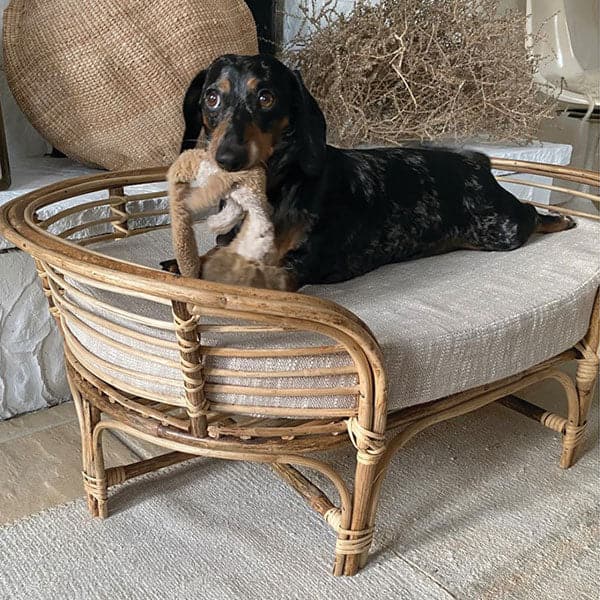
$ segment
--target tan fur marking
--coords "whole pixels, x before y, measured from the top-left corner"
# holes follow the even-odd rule
[[[275,243],[277,262],[280,262],[288,252],[297,248],[305,237],[305,225],[297,225],[281,233],[276,238]]]
[[[222,78],[224,79],[220,79],[217,83],[217,87],[223,94],[227,94],[230,93],[231,89],[231,82],[226,78]]]
[[[254,123],[251,123],[246,126],[244,139],[250,148],[251,167],[259,163],[265,163],[271,156],[283,130],[288,126],[289,120],[286,116],[274,123],[270,131],[264,132]],[[255,149],[253,154],[253,148]]]
[[[218,124],[212,132],[210,142],[208,146],[208,150],[213,161],[222,138],[225,134],[229,125],[229,120],[223,120]]]
[[[272,130],[275,141],[277,142],[283,131],[289,124],[289,118],[286,116],[274,123],[274,126]]]
[[[273,152],[274,142],[272,132],[264,132],[254,123],[250,123],[245,127],[244,138],[246,143],[251,146],[254,145],[256,152],[252,166],[259,163],[264,163],[269,159]]]
[[[542,222],[538,224],[535,231],[539,233],[551,233],[563,231],[570,229],[573,226],[572,221],[567,218],[562,217],[562,218],[553,222]]]
[[[254,77],[250,77],[246,82],[246,86],[248,90],[252,91],[256,91],[256,89],[258,85],[258,79]]]
[[[250,148],[250,156],[253,164],[251,166],[267,162],[273,153],[273,148],[275,144],[273,140],[273,134],[269,131],[261,131],[259,127],[254,123],[248,123],[244,132],[244,140]],[[254,156],[252,150],[253,146],[255,149]]]

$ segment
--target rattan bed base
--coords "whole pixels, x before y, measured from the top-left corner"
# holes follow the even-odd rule
[[[435,401],[388,413],[386,374],[379,345],[367,327],[350,312],[330,302],[305,295],[235,287],[182,278],[97,254],[86,247],[91,243],[139,234],[164,224],[159,220],[168,210],[127,211],[127,202],[163,197],[165,192],[125,194],[124,187],[163,180],[164,168],[84,177],[48,186],[8,203],[0,213],[0,232],[34,257],[51,312],[64,334],[67,373],[81,429],[84,486],[92,516],[107,517],[108,488],[139,475],[198,456],[268,463],[337,533],[333,574],[354,575],[366,562],[373,535],[377,501],[391,457],[416,434],[433,425],[497,401],[562,434],[561,468],[571,467],[582,442],[598,369],[600,298],[596,296],[588,332],[576,346],[522,373]],[[171,306],[185,384],[185,399],[146,397],[116,386],[108,374],[100,379],[84,366],[84,355],[64,327],[65,315],[73,310],[64,292],[72,280],[95,283],[103,289],[154,300]],[[256,417],[256,406],[220,404],[207,399],[207,392],[231,392],[226,384],[207,384],[202,362],[203,352],[220,352],[259,356],[299,352],[314,354],[344,351],[350,358],[351,366],[328,369],[337,374],[355,374],[357,385],[343,391],[356,395],[356,406],[351,409],[309,409],[264,407]],[[254,351],[246,349],[211,350],[201,346],[203,327],[198,314],[252,321],[255,331],[311,331],[333,340],[330,346]],[[165,455],[123,466],[104,468],[101,434],[106,430],[117,430],[171,450]],[[495,158],[493,167],[510,171],[545,176],[598,188],[599,174],[570,168]],[[563,386],[567,401],[566,417],[549,412],[514,396],[523,388],[550,378]],[[356,450],[356,466],[352,487],[339,476],[334,467],[309,455],[342,444],[352,444]],[[54,216],[40,220],[38,210],[64,199],[100,189],[108,189],[108,197],[61,210]],[[50,234],[47,229],[65,217],[100,207],[108,208],[108,215]],[[318,471],[330,480],[338,492],[339,502],[333,502],[298,469]],[[576,359],[578,372],[574,381],[558,367]],[[252,331],[248,326],[210,326],[212,331]],[[598,202],[597,194],[568,189],[570,195]],[[134,230],[129,224],[142,216],[157,222]],[[563,191],[567,188],[517,180],[518,184]],[[300,373],[304,377],[322,377],[323,370],[315,369]],[[110,229],[102,234],[84,235],[98,225]],[[557,212],[580,215],[585,213],[558,207]],[[188,305],[201,307],[196,315],[188,313]],[[290,388],[290,396],[304,390]],[[316,390],[324,395],[332,389]]]

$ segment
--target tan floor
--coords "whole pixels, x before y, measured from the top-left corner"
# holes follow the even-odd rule
[[[24,415],[7,421],[0,422],[0,525],[37,512],[46,508],[66,502],[82,495],[81,470],[81,456],[78,424],[72,402],[68,402],[59,406]],[[126,441],[127,445],[110,433],[105,433],[105,458],[108,466],[128,463],[160,453],[160,449],[154,446]]]

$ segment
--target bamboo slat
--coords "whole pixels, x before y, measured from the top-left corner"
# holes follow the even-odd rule
[[[324,518],[336,508],[323,491],[301,474],[298,470],[291,466],[277,463],[273,463],[271,466],[278,475],[304,498],[310,507]]]
[[[142,359],[158,365],[163,365],[177,370],[180,366],[177,361],[166,358],[161,354],[155,354],[147,350],[140,350],[133,346],[119,341],[93,328],[84,321],[76,316],[74,311],[59,300],[58,304],[66,311],[63,312],[64,320],[67,326],[71,323],[99,341],[114,348],[127,355]],[[123,369],[121,371],[132,376],[139,375],[138,371]],[[141,336],[133,331],[131,337],[133,342]],[[178,380],[169,380],[174,382],[167,385],[176,385]],[[98,319],[100,325],[103,326],[102,319]],[[117,331],[116,327],[111,330]],[[162,381],[162,379],[157,379],[157,381]],[[98,357],[99,362],[102,360]]]
[[[531,201],[526,201],[533,206],[554,212],[570,216],[581,217],[596,221],[600,221],[600,216],[587,213],[554,205],[549,206],[544,204]]]
[[[289,378],[302,377],[306,378],[313,377],[327,377],[347,375],[357,375],[356,369],[351,366],[346,367],[332,367],[308,369],[289,370],[253,371],[245,371],[230,369],[206,367],[205,373],[213,377],[220,377],[225,378],[229,377],[244,378]]]
[[[125,198],[127,202],[141,201],[150,199],[163,198],[167,196],[167,190],[158,190],[150,192],[146,192],[132,193],[123,191],[123,185],[116,188],[108,188],[110,193],[114,189],[121,191],[123,193],[110,194],[108,200],[111,202],[115,201],[118,202],[122,201],[122,198]]]
[[[128,213],[128,218],[131,219],[150,217],[161,216],[168,215],[169,213],[168,209],[163,209],[161,210],[153,210],[133,212]]]
[[[507,183],[522,185],[535,188],[560,192],[590,200],[594,202],[600,202],[600,198],[596,195],[578,190],[534,181],[526,181],[513,178],[503,175],[495,177],[498,180]],[[554,209],[554,205],[540,205],[545,206],[550,209]]]
[[[269,420],[264,418],[256,419],[256,423],[247,423],[235,421],[230,419],[229,423],[209,425],[209,435],[215,436],[224,435],[229,435],[245,439],[269,437],[279,437],[291,439],[303,435],[315,435],[326,434],[337,435],[346,432],[347,426],[344,421],[318,420],[302,421],[293,425],[277,425],[278,422],[288,423],[291,418]]]
[[[100,300],[91,294],[86,293],[82,290],[70,284],[64,277],[60,277],[55,271],[46,264],[45,266],[46,274],[58,287],[67,291],[71,294],[100,309],[117,316],[122,317],[132,322],[163,330],[174,331],[175,327],[172,321],[164,321],[148,317],[127,311],[121,308]]]
[[[116,233],[112,232],[110,233],[97,235],[81,240],[76,241],[80,247],[84,247],[96,244],[110,240],[117,239]],[[164,224],[144,227],[132,228],[129,231],[128,237],[145,233],[149,231],[154,231],[165,228],[170,227],[170,224]]]
[[[593,171],[573,168],[571,167],[552,164],[548,164],[512,159],[507,159],[491,157],[491,165],[493,169],[500,169],[509,170],[518,173],[526,173],[545,176],[593,186],[597,187],[600,186],[600,173]]]

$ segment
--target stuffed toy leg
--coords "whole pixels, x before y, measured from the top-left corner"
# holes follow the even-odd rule
[[[169,169],[167,176],[173,245],[180,273],[185,276],[225,283],[273,289],[289,290],[294,288],[290,275],[287,271],[277,265],[274,230],[270,217],[270,209],[266,196],[266,174],[261,166],[246,171],[228,172],[220,169],[205,150],[195,149],[182,153]],[[223,198],[226,202],[221,211],[209,217],[206,224],[216,233],[226,232],[241,223],[238,233],[228,246],[214,248],[203,256],[199,256],[193,230],[193,212],[215,208]]]

